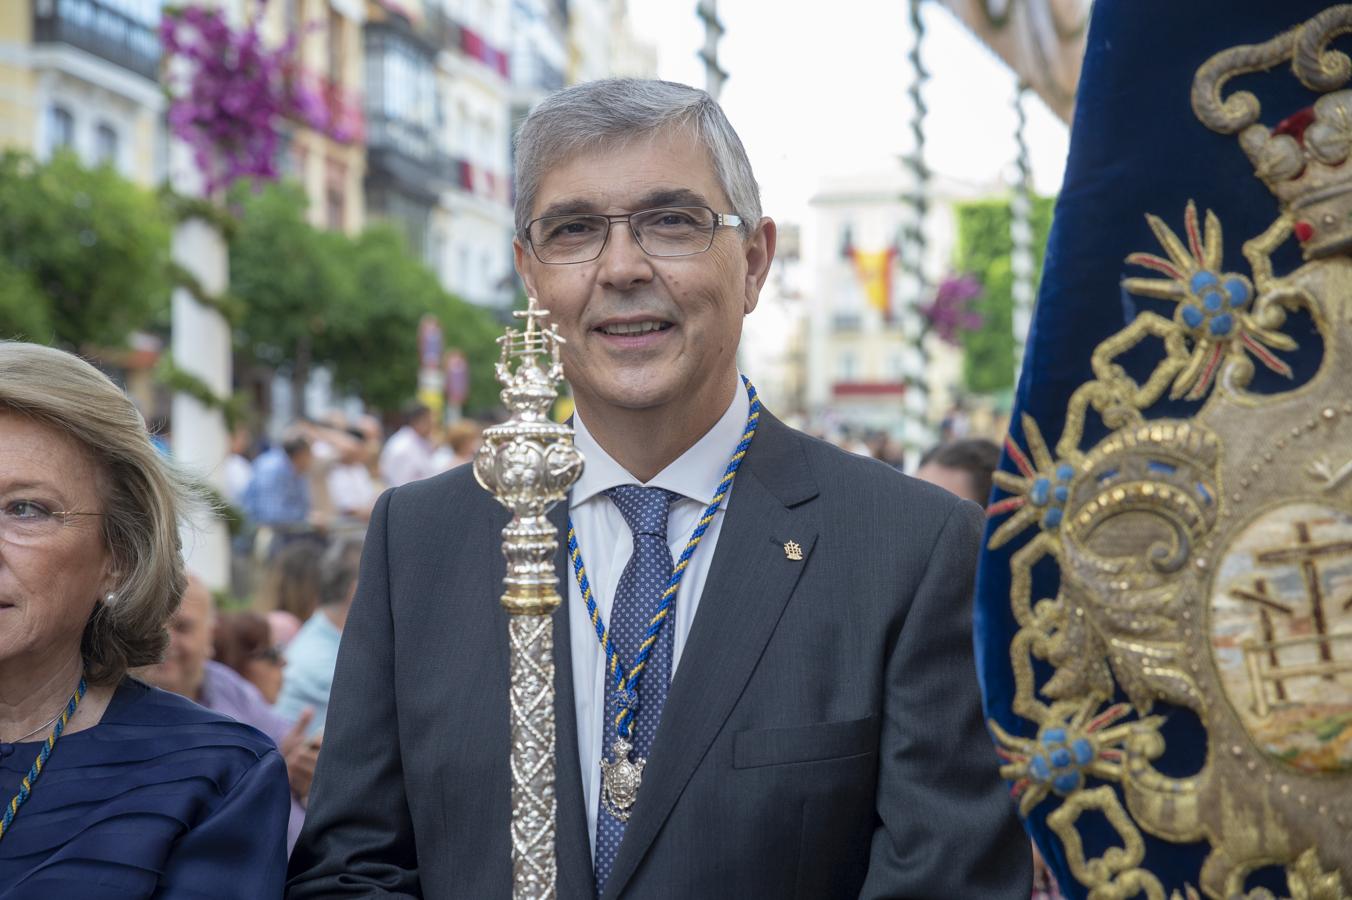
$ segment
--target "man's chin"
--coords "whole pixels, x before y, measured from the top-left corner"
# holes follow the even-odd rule
[[[639,412],[669,407],[680,399],[681,394],[679,382],[672,378],[669,372],[664,375],[656,375],[651,378],[635,377],[622,374],[616,381],[617,386],[609,388],[599,399],[602,405],[617,410]]]

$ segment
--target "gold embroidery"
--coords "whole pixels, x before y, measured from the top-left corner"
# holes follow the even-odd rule
[[[1223,269],[1221,220],[1188,202],[1179,233],[1154,214],[1146,218],[1164,254],[1134,253],[1127,262],[1153,273],[1123,282],[1130,292],[1174,303],[1172,317],[1146,311],[1092,351],[1093,378],[1073,392],[1060,438],[1051,446],[1029,416],[1021,420],[1026,449],[1008,442],[1017,472],[997,473],[996,484],[1011,495],[991,506],[993,515],[1012,513],[991,535],[992,550],[1037,529],[1010,557],[1012,610],[1018,627],[1010,646],[1016,714],[1038,725],[1036,738],[1017,737],[990,723],[1024,816],[1046,800],[1057,804],[1046,819],[1064,846],[1071,872],[1095,900],[1137,897],[1164,900],[1165,890],[1146,857],[1144,834],[1179,843],[1205,841],[1211,849],[1200,873],[1173,898],[1274,900],[1267,890],[1245,887],[1250,874],[1275,865],[1285,872],[1289,897],[1308,900],[1352,899],[1352,544],[1352,381],[1352,163],[1352,90],[1339,90],[1352,76],[1352,59],[1326,47],[1332,37],[1352,29],[1352,6],[1339,6],[1264,44],[1225,50],[1200,68],[1193,86],[1193,108],[1208,128],[1234,134],[1281,205],[1277,221],[1243,248],[1251,275]],[[1305,86],[1324,93],[1301,139],[1260,125],[1258,100],[1244,92],[1220,96],[1228,78],[1288,61]],[[1157,701],[1192,710],[1207,732],[1207,755],[1197,772],[1165,774],[1155,766],[1166,751]],[[1324,345],[1315,375],[1300,385],[1283,354],[1299,348],[1283,327],[1294,310],[1309,314]],[[1091,810],[1111,825],[1121,843],[1087,858],[1078,823]],[[1142,382],[1133,378],[1118,360],[1147,341],[1163,356]],[[1302,244],[1307,263],[1287,276],[1274,273],[1270,255],[1292,236]],[[1203,401],[1191,418],[1149,418],[1146,413],[1165,398]],[[1054,562],[1061,578],[1055,597],[1034,597],[1033,570]],[[1292,382],[1282,393],[1249,391],[1258,365]],[[1088,449],[1083,437],[1091,415],[1101,420],[1110,434]],[[1039,684],[1034,663],[1053,673]]]

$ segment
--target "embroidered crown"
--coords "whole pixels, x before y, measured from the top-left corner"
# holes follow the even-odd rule
[[[1241,147],[1254,165],[1255,173],[1278,199],[1286,223],[1300,242],[1306,260],[1331,256],[1352,249],[1352,165],[1346,165],[1352,152],[1352,90],[1342,89],[1352,77],[1352,60],[1344,53],[1326,48],[1331,39],[1352,29],[1352,5],[1332,6],[1305,23],[1263,44],[1236,46],[1213,57],[1199,69],[1192,88],[1192,105],[1199,119],[1213,131],[1238,135]],[[1313,105],[1289,116],[1271,128],[1259,122],[1260,103],[1252,93],[1240,90],[1222,101],[1221,92],[1230,77],[1269,69],[1289,61],[1294,75],[1309,89],[1324,93]]]

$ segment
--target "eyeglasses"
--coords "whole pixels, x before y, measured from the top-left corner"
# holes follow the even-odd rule
[[[598,258],[607,244],[611,226],[618,222],[627,222],[635,241],[646,254],[655,257],[679,257],[699,254],[709,250],[718,227],[740,227],[744,221],[739,215],[715,213],[706,206],[650,208],[624,215],[574,214],[541,217],[529,222],[526,235],[537,259],[546,264],[572,264],[588,262]]]
[[[15,500],[0,506],[0,540],[14,545],[29,546],[40,544],[54,537],[75,517],[105,515],[97,512],[51,511],[39,503],[27,500]]]
[[[279,665],[283,662],[284,656],[282,648],[274,645],[251,653],[249,658],[255,660],[263,661],[273,665]]]

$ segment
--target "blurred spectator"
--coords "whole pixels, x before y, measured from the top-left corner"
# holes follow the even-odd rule
[[[380,456],[379,469],[382,480],[390,487],[397,487],[413,481],[429,477],[437,473],[433,460],[433,449],[429,439],[433,426],[432,412],[425,406],[417,405],[408,412],[405,425],[389,438]]]
[[[265,613],[273,643],[277,647],[285,649],[299,631],[299,622],[291,613],[274,609]]]
[[[323,730],[341,636],[355,592],[362,549],[362,539],[350,536],[336,540],[325,553],[320,565],[321,579],[320,602],[318,608],[287,647],[288,664],[284,676],[280,699],[276,701],[276,709],[281,715],[293,718],[306,708],[314,709],[311,733]]]
[[[377,488],[367,465],[368,450],[362,431],[354,429],[349,433],[350,440],[340,447],[338,458],[328,471],[327,484],[329,499],[337,516],[364,522],[368,520],[377,496]]]
[[[377,466],[384,438],[383,427],[378,419],[371,415],[362,415],[356,419],[354,425],[355,431],[360,433],[365,445],[365,462],[373,477],[377,476]]]
[[[444,471],[472,462],[482,442],[482,426],[472,420],[463,419],[448,427],[446,435],[446,444],[437,448],[433,458],[438,471]]]
[[[945,441],[952,441],[966,437],[971,431],[970,414],[959,404],[955,404],[944,417],[941,424],[941,433]]]
[[[843,426],[840,431],[838,437],[832,442],[848,452],[863,456],[872,457],[873,453],[866,441],[861,438],[857,432],[847,426]]]
[[[227,666],[210,659],[215,618],[214,602],[211,593],[199,579],[191,577],[180,604],[169,623],[170,640],[163,661],[139,671],[139,675],[152,685],[178,694],[257,729],[273,739],[286,762],[292,793],[292,806],[288,831],[288,853],[299,834],[318,751],[318,744],[304,739],[310,716],[304,717],[293,725],[272,710],[259,691],[243,677]]]
[[[267,619],[254,611],[242,611],[219,616],[214,635],[214,657],[216,661],[232,669],[253,684],[269,704],[275,705],[283,684],[283,669],[286,664],[281,648],[275,641]],[[283,713],[285,718],[293,722],[299,714],[299,709],[293,714]]]
[[[965,438],[931,448],[920,460],[920,468],[916,470],[916,477],[985,506],[991,495],[991,474],[1000,464],[1000,448],[984,438]]]
[[[314,541],[295,542],[285,547],[269,562],[254,608],[264,613],[283,612],[292,617],[297,627],[309,619],[318,605],[320,594],[320,561],[324,551],[324,544]]]
[[[252,478],[241,500],[245,512],[256,525],[282,526],[291,530],[307,528],[311,510],[311,497],[306,475],[312,463],[313,457],[309,440],[300,428],[293,426],[287,430],[280,445],[267,450],[254,461]]]
[[[363,436],[349,431],[344,413],[331,409],[320,422],[308,421],[304,423],[304,430],[311,443],[314,460],[308,472],[311,494],[311,522],[319,527],[330,528],[335,520],[350,518],[350,514],[333,494],[333,471],[343,465],[345,459],[356,458],[361,460],[363,453]]]
[[[905,470],[905,451],[900,441],[894,437],[886,436],[881,443],[877,458],[899,471]]]
[[[231,435],[229,452],[224,464],[224,491],[226,499],[233,504],[240,504],[253,474],[252,463],[247,455],[252,441],[249,429],[243,425],[237,425]]]

